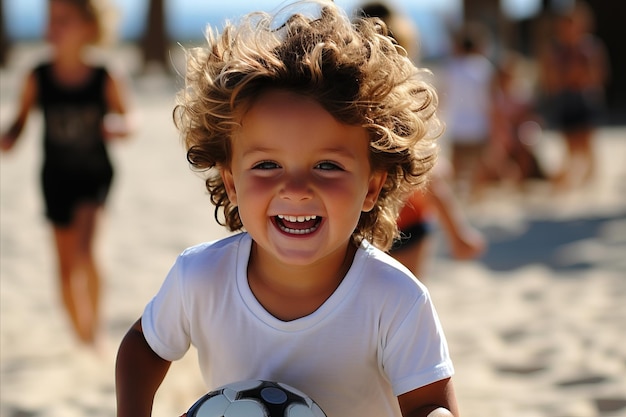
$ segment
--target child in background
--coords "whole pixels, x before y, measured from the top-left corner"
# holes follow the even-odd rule
[[[523,66],[523,58],[518,54],[507,50],[498,61],[494,83],[492,127],[492,144],[488,156],[491,177],[493,181],[512,180],[515,185],[522,189],[526,180],[535,179],[547,179],[535,153],[536,146],[540,140],[542,133],[540,125],[540,119],[535,112],[532,94],[520,87],[519,81],[524,76],[517,74]]]
[[[445,65],[442,78],[443,102],[447,139],[450,145],[455,191],[462,199],[480,197],[487,169],[485,155],[490,145],[491,131],[492,97],[495,67],[484,55],[488,33],[486,28],[480,24],[472,22],[466,24],[453,35],[454,49],[453,54]]]
[[[188,159],[195,168],[207,171],[206,185],[216,209],[216,215],[230,230],[243,232],[214,242],[197,245],[181,253],[162,286],[120,344],[116,366],[117,416],[149,417],[155,394],[171,364],[195,345],[204,379],[209,389],[239,380],[262,379],[284,382],[311,396],[330,417],[431,416],[459,416],[451,379],[453,369],[443,332],[426,288],[406,268],[385,253],[397,235],[395,219],[407,194],[424,181],[435,163],[440,126],[435,115],[436,95],[431,86],[420,78],[421,72],[387,35],[386,29],[367,18],[352,22],[332,1],[298,2],[272,16],[262,13],[248,15],[237,25],[227,24],[221,34],[208,33],[208,46],[190,51],[186,83],[174,116],[188,149]]]
[[[129,123],[124,117],[127,111],[127,103],[120,82],[105,67],[85,61],[85,52],[88,46],[104,44],[112,29],[104,19],[108,11],[101,0],[97,4],[88,0],[50,0],[46,39],[52,47],[50,60],[39,65],[27,76],[22,92],[17,114],[8,131],[0,138],[0,147],[4,152],[12,149],[27,122],[31,109],[37,105],[42,109],[44,118],[44,160],[41,179],[47,217],[53,227],[63,305],[69,316],[72,327],[81,342],[91,346],[95,343],[99,329],[101,276],[93,251],[98,215],[106,200],[113,176],[113,168],[106,149],[106,142],[111,138],[125,136],[129,133]]]
[[[390,35],[397,43],[405,49],[408,57],[416,64],[419,60],[419,32],[416,26],[409,16],[399,11],[386,1],[371,1],[363,4],[358,7],[359,12],[358,15],[362,17],[380,18],[386,25]]]
[[[400,236],[394,243],[389,252],[393,257],[402,263],[415,275],[424,281],[429,260],[432,256],[435,242],[434,229],[437,225],[442,229],[450,255],[457,260],[467,260],[476,258],[484,252],[487,246],[487,240],[480,231],[471,225],[448,182],[450,168],[448,162],[440,158],[430,176],[430,180],[426,187],[413,192],[400,212],[397,221]]]
[[[394,242],[389,253],[409,269],[412,273],[423,281],[427,264],[432,255],[434,240],[434,231],[437,223],[442,226],[451,254],[456,259],[463,260],[477,257],[484,252],[487,244],[483,235],[468,222],[448,182],[451,175],[449,162],[439,156],[436,166],[431,173],[427,187],[420,187],[411,194],[402,208],[396,222],[401,236]],[[390,4],[383,1],[366,2],[361,8],[361,16],[380,18],[390,31],[390,36],[407,51],[408,56],[416,63],[418,58],[418,30],[409,17],[392,8]]]

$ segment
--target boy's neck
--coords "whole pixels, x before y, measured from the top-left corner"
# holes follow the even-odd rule
[[[323,262],[313,265],[298,266],[283,264],[266,259],[256,243],[253,244],[248,267],[248,280],[251,290],[257,299],[270,314],[283,321],[289,321],[304,317],[313,313],[330,297],[341,283],[351,266],[357,249],[354,244],[349,243],[342,256],[336,256]]]

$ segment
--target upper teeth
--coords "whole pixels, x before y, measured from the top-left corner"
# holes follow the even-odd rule
[[[314,215],[310,216],[309,215],[305,216],[301,216],[281,215],[276,216],[282,220],[286,220],[290,222],[303,222],[311,220],[314,220],[318,217]]]

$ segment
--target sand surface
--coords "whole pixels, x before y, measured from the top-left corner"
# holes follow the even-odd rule
[[[446,331],[457,372],[455,382],[464,417],[626,417],[626,128],[603,128],[597,134],[599,173],[592,185],[570,194],[556,195],[542,184],[533,184],[525,195],[502,187],[490,190],[483,201],[466,208],[470,220],[489,238],[490,248],[481,259],[457,263],[449,258],[443,239],[425,277]],[[105,278],[103,291],[106,340],[105,353],[98,355],[76,344],[60,306],[49,228],[43,218],[38,182],[41,126],[35,114],[15,151],[0,158],[0,417],[45,417],[114,416],[114,356],[120,340],[158,287],[177,254],[187,246],[227,235],[213,220],[213,211],[199,176],[189,170],[171,116],[177,82],[156,76],[134,78],[131,87],[142,126],[132,139],[111,147],[117,174],[97,247]],[[202,384],[192,351],[183,360],[174,364],[157,396],[154,417],[180,416],[206,389]],[[4,130],[15,108],[16,87],[31,55],[17,50],[10,68],[0,71],[0,128]],[[562,149],[557,136],[548,131],[537,149],[542,162],[551,167],[559,161]]]

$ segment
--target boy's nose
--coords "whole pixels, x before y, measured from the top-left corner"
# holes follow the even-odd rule
[[[291,175],[285,179],[281,187],[280,194],[281,198],[295,201],[299,201],[309,199],[312,197],[312,189],[308,180],[305,175]]]

